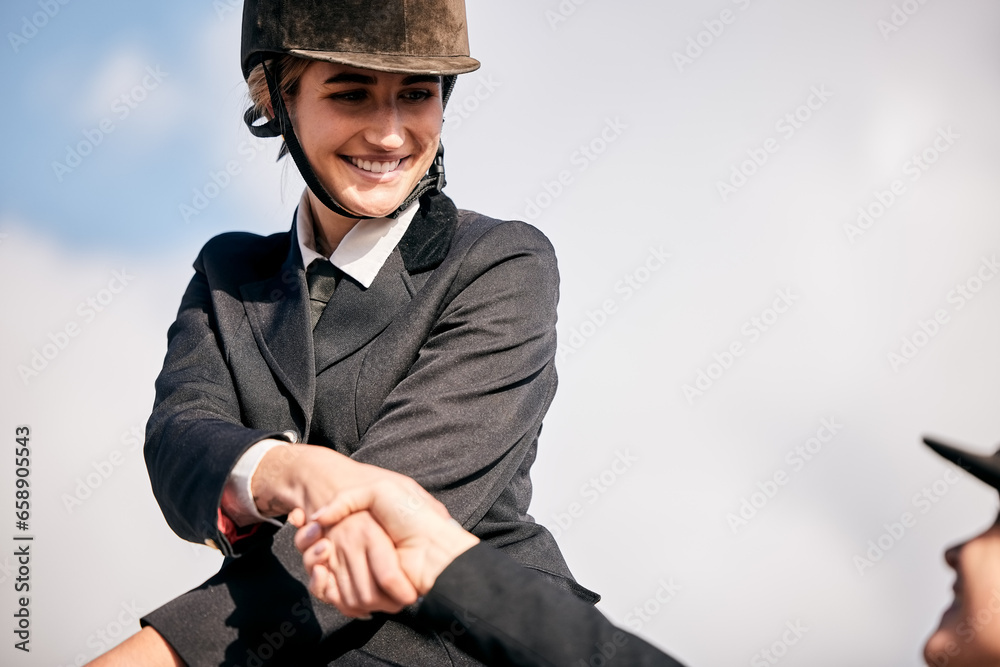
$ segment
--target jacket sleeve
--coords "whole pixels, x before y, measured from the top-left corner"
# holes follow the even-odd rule
[[[423,599],[418,610],[418,618],[471,655],[489,665],[520,667],[552,667],[581,664],[632,667],[683,667],[680,663],[638,637],[615,626],[595,608],[545,580],[483,542],[457,557],[439,576],[434,586]]]
[[[147,426],[144,453],[154,495],[170,527],[183,539],[219,548],[226,555],[233,555],[233,544],[219,528],[219,510],[223,489],[233,463],[254,443],[267,438],[286,439],[282,432],[246,428],[241,422],[240,409],[231,374],[223,356],[217,337],[210,291],[199,257],[195,264],[196,271],[182,299],[177,318],[168,331],[168,348],[161,372],[157,379],[154,406]],[[198,460],[198,470],[190,470],[191,460]],[[260,528],[273,534],[275,528],[268,525]]]
[[[468,529],[476,524],[510,485],[526,509],[531,487],[526,475],[517,473],[533,448],[545,413],[555,393],[556,309],[558,294],[558,274],[553,249],[542,233],[525,223],[509,222],[490,227],[467,251],[426,339],[404,378],[388,392],[352,458],[409,475],[444,503],[453,517]]]

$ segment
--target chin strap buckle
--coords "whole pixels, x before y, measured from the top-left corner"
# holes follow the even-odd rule
[[[431,194],[436,194],[442,192],[446,184],[444,165],[444,152],[443,143],[439,139],[439,144],[436,156],[431,166],[428,171],[428,176],[435,179],[434,185]]]

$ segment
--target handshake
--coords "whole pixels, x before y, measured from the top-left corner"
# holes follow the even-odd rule
[[[308,514],[301,506],[288,513],[288,521],[299,528],[294,539],[310,577],[309,592],[349,617],[366,618],[375,612],[396,613],[423,597],[415,615],[431,629],[450,632],[455,645],[485,664],[505,666],[591,664],[599,657],[602,665],[684,667],[677,661],[636,636],[616,627],[590,604],[484,544],[453,520],[444,506],[410,477],[335,455],[336,487],[328,490],[325,504]]]
[[[293,509],[288,518],[297,528],[294,544],[303,555],[304,567],[311,576],[309,590],[317,598],[334,606],[347,617],[365,618],[374,612],[396,613],[428,592],[441,572],[458,556],[480,542],[451,518],[445,506],[409,477],[377,467],[347,459],[343,461],[351,473],[340,478],[353,480],[338,489],[332,501],[308,517],[302,508]]]

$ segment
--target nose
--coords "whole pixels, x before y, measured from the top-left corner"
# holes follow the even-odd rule
[[[379,104],[372,115],[371,120],[365,133],[365,140],[371,144],[387,151],[397,150],[405,144],[405,132],[400,111],[395,101],[388,101]]]

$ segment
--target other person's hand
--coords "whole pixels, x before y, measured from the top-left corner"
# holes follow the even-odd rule
[[[480,541],[450,518],[445,507],[411,479],[402,475],[356,462],[352,462],[364,480],[336,493],[332,502],[309,518],[307,524],[305,512],[296,512],[288,518],[297,525],[302,525],[295,538],[296,547],[304,554],[304,566],[312,575],[311,592],[319,598],[337,606],[343,613],[356,616],[363,608],[357,607],[357,591],[342,591],[342,582],[352,581],[339,563],[340,556],[357,563],[358,554],[349,554],[335,544],[336,538],[330,529],[358,513],[366,513],[375,519],[394,544],[399,564],[416,591],[421,595],[429,591],[437,577],[453,559]]]

